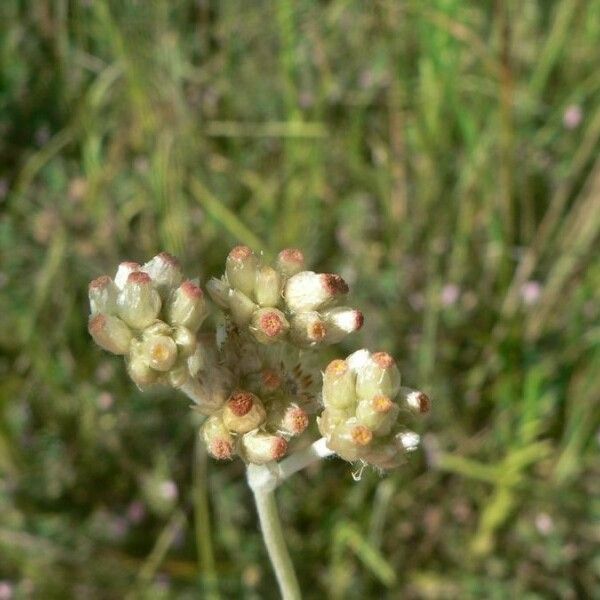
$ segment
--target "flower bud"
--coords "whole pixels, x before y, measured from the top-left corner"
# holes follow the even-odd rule
[[[238,390],[231,394],[224,407],[223,412],[223,421],[228,430],[238,433],[245,433],[254,429],[264,422],[266,415],[265,410],[259,398],[250,392],[241,390]]]
[[[286,248],[280,252],[277,258],[277,268],[283,276],[288,278],[304,270],[305,266],[305,261],[303,253],[299,249],[293,248]]]
[[[346,361],[338,359],[329,363],[325,371],[323,378],[323,401],[326,407],[331,407],[341,409],[352,407],[356,404],[355,383],[355,376]]]
[[[206,305],[203,292],[197,285],[190,281],[185,281],[174,291],[167,308],[168,319],[171,324],[178,325],[182,325],[194,332],[197,331],[207,314]]]
[[[221,460],[231,459],[233,455],[233,439],[219,416],[213,415],[208,418],[203,424],[201,430],[201,434],[206,445],[209,453],[212,457]]]
[[[418,447],[420,442],[420,437],[417,433],[410,431],[406,431],[400,433],[396,435],[394,439],[398,447],[406,452],[411,452],[415,451]]]
[[[281,459],[287,453],[287,443],[285,439],[279,436],[259,431],[252,431],[244,435],[241,439],[241,449],[244,457],[248,462],[256,464],[263,464]]]
[[[161,300],[159,294],[153,287],[151,277],[146,273],[139,271],[130,274],[117,299],[117,313],[120,318],[133,328],[142,329],[151,324],[158,316],[161,306]]]
[[[130,261],[126,261],[119,264],[116,275],[115,274],[114,282],[118,289],[122,289],[126,283],[130,274],[139,271],[141,267],[138,263]]]
[[[295,313],[314,310],[332,302],[348,292],[348,286],[341,276],[334,274],[318,274],[311,271],[303,271],[291,277],[286,283],[284,293],[285,300],[289,310]]]
[[[391,355],[384,352],[378,352],[371,355],[369,360],[364,363],[361,367],[357,369],[356,392],[360,398],[371,398],[377,395],[383,394],[393,398],[396,394],[400,385],[400,374]]]
[[[253,314],[258,308],[256,304],[242,292],[237,289],[229,289],[228,302],[232,317],[235,323],[240,326],[246,326],[250,321]]]
[[[248,246],[237,246],[230,251],[226,261],[226,275],[230,286],[237,289],[250,298],[255,286],[256,273],[258,266],[258,258]]]
[[[144,387],[156,383],[159,376],[159,373],[151,368],[145,358],[141,353],[136,351],[131,353],[130,357],[127,363],[127,369],[130,377],[138,387]]]
[[[295,403],[290,403],[286,401],[274,401],[269,406],[267,421],[269,426],[282,433],[289,436],[297,436],[303,433],[308,426],[309,422],[309,417],[305,410]]]
[[[371,442],[373,438],[372,430],[363,425],[359,425],[355,418],[351,418],[336,427],[327,440],[327,446],[342,458],[348,461],[354,461],[359,459],[366,452],[366,448]]]
[[[359,422],[366,426],[379,436],[388,434],[396,420],[400,408],[387,396],[380,394],[370,399],[359,400],[356,411],[356,417]]]
[[[277,306],[281,298],[281,275],[274,269],[267,266],[263,266],[257,270],[254,291],[254,296],[257,303],[261,306],[269,306],[273,307]]]
[[[338,343],[349,334],[360,329],[363,324],[363,315],[361,311],[346,307],[338,307],[323,312],[323,317],[327,326],[327,343]]]
[[[268,344],[273,343],[285,336],[289,328],[289,324],[282,312],[274,308],[260,308],[254,312],[250,325],[250,331],[260,343]]]
[[[328,329],[326,324],[319,313],[315,311],[309,311],[296,314],[290,319],[290,335],[293,342],[300,346],[313,346],[325,340],[328,333]]]
[[[399,401],[409,408],[410,411],[416,414],[424,414],[429,412],[431,403],[429,397],[425,394],[423,392],[406,387],[401,387],[399,393],[401,400]]]
[[[163,372],[169,371],[173,366],[177,357],[177,347],[174,341],[171,337],[160,335],[147,337],[142,343],[141,353],[152,369]]]
[[[90,283],[88,287],[91,312],[92,315],[99,313],[111,314],[116,311],[116,301],[118,289],[112,280],[109,276],[102,276],[95,279]]]
[[[206,288],[212,300],[222,308],[227,308],[229,304],[228,294],[229,295],[229,285],[221,279],[212,277],[206,284]]]
[[[88,328],[89,332],[97,344],[104,349],[115,354],[126,354],[129,350],[130,345],[132,338],[132,334],[126,324],[117,317],[99,313],[91,317],[89,321]]]
[[[176,361],[175,365],[167,372],[167,377],[169,385],[176,389],[180,388],[188,382],[190,378],[190,373],[187,366],[187,361],[183,360],[184,361]]]
[[[171,290],[180,284],[183,278],[181,267],[179,261],[173,256],[166,252],[162,252],[154,257],[142,266],[141,270],[149,274],[162,297],[166,298]]]

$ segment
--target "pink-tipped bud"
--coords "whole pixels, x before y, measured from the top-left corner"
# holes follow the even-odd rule
[[[358,330],[362,327],[364,319],[361,311],[346,307],[338,307],[323,312],[323,317],[327,325],[327,343],[338,343],[349,334]]]
[[[389,397],[383,394],[379,394],[370,399],[363,399],[359,401],[356,410],[356,417],[359,423],[369,428],[378,436],[387,435],[391,430],[396,421],[399,410],[398,405],[393,402]]]
[[[134,272],[139,271],[141,267],[138,263],[130,261],[126,261],[119,264],[116,275],[115,274],[114,282],[118,289],[122,289],[126,283],[130,274]]]
[[[420,391],[405,387],[400,387],[400,396],[403,400],[405,405],[409,408],[410,411],[416,414],[425,414],[430,411],[431,401],[427,395]]]
[[[293,248],[286,248],[280,252],[277,258],[277,267],[284,277],[288,278],[304,270],[305,268],[305,258],[303,254],[299,249]]]
[[[258,259],[251,249],[246,246],[236,246],[230,252],[226,260],[226,274],[229,285],[233,288],[237,289],[247,296],[251,298],[253,293],[258,265]]]
[[[269,306],[274,307],[278,305],[281,299],[281,275],[274,269],[267,266],[263,266],[257,270],[254,292],[254,297],[259,306]]]
[[[126,324],[117,317],[103,314],[96,314],[90,318],[88,326],[89,332],[97,344],[104,349],[115,354],[125,355],[129,350],[132,338],[132,334]]]
[[[209,453],[213,458],[220,460],[227,460],[232,458],[233,454],[233,439],[219,416],[213,415],[208,418],[202,426],[201,434],[206,445]]]
[[[387,395],[392,398],[397,394],[400,386],[400,374],[392,356],[385,352],[376,352],[366,361],[356,369],[357,376],[356,385],[356,390],[359,397],[364,398],[371,398],[379,394]]]
[[[180,284],[183,278],[182,270],[179,261],[173,256],[166,252],[162,252],[143,265],[140,269],[149,274],[158,290],[165,299],[172,289]]]
[[[250,392],[242,390],[237,390],[231,394],[223,409],[223,421],[227,430],[239,433],[245,433],[254,429],[264,422],[266,415],[265,410],[259,398]]]
[[[351,436],[352,440],[356,445],[361,446],[366,446],[370,444],[373,438],[373,434],[371,430],[367,427],[363,425],[357,425],[352,428],[351,432]]]
[[[259,431],[253,431],[244,435],[241,439],[241,448],[244,458],[249,462],[255,464],[264,464],[281,459],[287,453],[287,443],[285,439],[279,436]]]
[[[309,417],[305,410],[294,404],[288,406],[284,413],[281,423],[281,429],[286,433],[293,436],[297,436],[303,433],[309,425]]]
[[[295,313],[316,310],[323,306],[331,303],[348,292],[348,286],[341,276],[334,274],[319,274],[309,271],[303,271],[291,277],[287,282],[285,286],[284,295],[286,303],[290,311]]]
[[[161,306],[161,300],[158,292],[154,289],[152,280],[147,273],[140,271],[130,273],[125,284],[119,294],[117,300],[117,313],[120,318],[131,327],[138,329],[142,329],[150,325],[157,319]]]
[[[289,324],[282,312],[274,308],[261,308],[254,312],[250,325],[250,330],[256,339],[260,342],[266,344],[274,343],[286,335],[289,328]]]
[[[190,281],[185,281],[174,291],[167,308],[168,319],[171,324],[184,326],[193,332],[197,331],[207,314],[207,308],[203,292],[196,284]]]
[[[118,289],[110,277],[105,275],[97,278],[90,282],[88,290],[90,303],[91,315],[99,313],[111,314],[116,311],[116,302]]]
[[[326,323],[318,312],[314,311],[309,311],[296,314],[290,319],[290,335],[292,340],[296,345],[304,347],[307,346],[314,346],[325,341],[328,337],[328,328]]]
[[[355,392],[355,375],[346,361],[337,359],[329,363],[323,376],[323,402],[327,408],[344,409],[355,406],[357,399]]]

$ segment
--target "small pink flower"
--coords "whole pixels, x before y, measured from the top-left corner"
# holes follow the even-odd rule
[[[563,115],[563,124],[566,129],[572,130],[578,127],[582,120],[583,116],[583,112],[580,106],[576,105],[569,105],[566,109]]]
[[[442,289],[440,297],[441,301],[444,306],[450,306],[456,303],[459,297],[460,293],[460,289],[457,285],[453,284],[446,284]]]
[[[11,600],[13,597],[13,586],[9,582],[5,581],[0,581],[0,600]]]
[[[178,495],[178,489],[176,484],[171,480],[166,480],[161,483],[159,488],[161,496],[166,500],[173,500],[177,499]]]
[[[521,287],[521,296],[524,303],[529,306],[533,305],[537,303],[541,294],[542,288],[539,282],[535,281],[526,281]]]

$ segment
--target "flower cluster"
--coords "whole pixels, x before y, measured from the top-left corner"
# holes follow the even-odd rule
[[[89,332],[103,349],[125,356],[129,375],[140,388],[155,384],[167,385],[181,390],[195,402],[195,408],[206,417],[200,431],[210,454],[217,459],[229,459],[238,454],[246,463],[263,464],[284,457],[292,440],[305,432],[313,415],[323,410],[316,422],[329,448],[347,461],[360,461],[384,469],[396,466],[405,452],[417,446],[418,436],[403,429],[399,419],[403,408],[416,413],[426,412],[430,403],[424,394],[400,387],[400,375],[390,355],[360,350],[344,360],[333,361],[322,375],[315,361],[320,347],[336,343],[362,326],[362,312],[341,304],[349,288],[339,275],[306,271],[303,254],[297,249],[284,249],[271,266],[246,246],[237,246],[228,254],[224,275],[206,283],[210,295],[226,316],[214,334],[198,332],[208,312],[204,296],[196,281],[184,280],[178,261],[164,252],[142,266],[129,262],[120,265],[114,280],[105,275],[91,282],[89,290],[91,310]]]
[[[203,293],[195,282],[184,280],[178,261],[168,253],[161,253],[142,266],[133,262],[121,263],[114,278],[102,276],[89,283],[89,292],[91,314],[88,326],[90,333],[98,345],[110,352],[125,356],[129,375],[139,387],[160,383],[179,388],[194,381],[203,364],[203,351],[196,334],[207,314],[207,307]]]
[[[344,360],[334,360],[327,366],[323,378],[322,400],[325,408],[318,420],[319,429],[330,449],[347,461],[360,461],[384,469],[392,468],[401,463],[404,452],[414,450],[419,443],[419,435],[405,429],[399,418],[403,411],[421,414],[429,411],[429,398],[421,392],[400,386],[400,374],[392,357],[384,352],[371,353],[363,349],[352,354]]]

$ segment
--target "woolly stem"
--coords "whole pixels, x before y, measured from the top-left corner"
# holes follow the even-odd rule
[[[331,451],[326,447],[324,439],[320,439],[307,448],[291,455],[279,463],[270,463],[266,465],[258,465],[250,464],[247,468],[247,482],[253,492],[258,514],[263,539],[279,585],[283,600],[297,600],[301,598],[300,589],[293,565],[285,542],[280,519],[274,495],[275,490],[280,483],[293,474],[324,457],[331,455]]]

